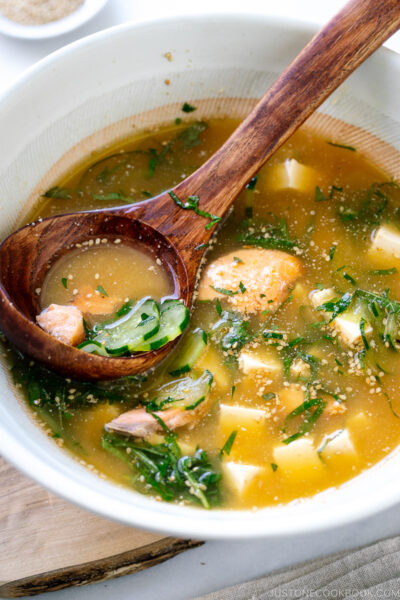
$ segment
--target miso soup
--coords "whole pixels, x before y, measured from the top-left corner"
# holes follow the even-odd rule
[[[83,383],[64,379],[11,351],[14,377],[26,396],[26,400],[51,437],[102,476],[157,499],[208,508],[219,507],[239,509],[263,507],[307,497],[349,480],[390,453],[400,441],[400,187],[344,140],[321,139],[303,127],[268,162],[236,200],[233,213],[219,229],[207,256],[190,322],[173,353],[153,372],[106,383]],[[141,201],[175,185],[204,162],[239,123],[229,119],[177,125],[130,139],[67,177],[37,202],[34,217]],[[138,300],[149,295],[158,300],[172,292],[159,264],[140,264],[118,247],[103,245],[89,268],[81,251],[63,259],[42,292],[42,307],[52,302],[68,303],[87,286],[107,301],[107,319],[119,310],[126,298]],[[118,254],[118,277],[113,271]]]

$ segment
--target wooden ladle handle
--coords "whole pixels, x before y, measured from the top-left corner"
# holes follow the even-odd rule
[[[280,76],[234,133],[216,153],[198,170],[175,188],[176,194],[182,198],[195,194],[199,196],[201,208],[219,216],[223,215],[234,199],[265,162],[315,109],[370,55],[391,35],[400,27],[400,0],[352,0],[318,33]],[[164,229],[163,234],[172,234],[177,225],[175,220],[172,230],[168,232],[168,223]],[[188,219],[189,215],[182,211],[182,220]],[[204,238],[203,227],[199,232]]]

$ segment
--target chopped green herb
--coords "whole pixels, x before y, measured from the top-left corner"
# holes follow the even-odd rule
[[[327,144],[331,145],[331,146],[339,148],[348,150],[354,152],[356,152],[356,148],[351,146],[332,142],[331,141],[327,141]]]
[[[210,223],[205,226],[206,231],[211,228],[221,221],[221,217],[212,214],[206,211],[201,210],[198,206],[200,200],[199,196],[189,196],[184,202],[180,200],[174,192],[170,191],[169,194],[173,201],[181,208],[185,210],[193,210],[197,215],[201,216],[210,220]]]
[[[147,198],[151,198],[154,196],[151,193],[145,190],[141,190],[141,194]]]
[[[196,450],[195,454],[191,456],[183,456],[175,435],[168,433],[163,443],[154,445],[144,442],[135,442],[126,437],[106,433],[102,439],[102,448],[128,464],[135,474],[132,480],[133,485],[138,488],[144,493],[148,493],[148,485],[166,501],[182,501],[199,504],[208,509],[220,502],[219,483],[221,476],[212,466],[206,452],[201,449]],[[141,478],[145,480],[141,484]]]
[[[262,333],[264,339],[272,339],[283,340],[285,334],[275,331],[264,330]]]
[[[258,179],[258,175],[257,175],[253,177],[246,186],[246,190],[247,189],[251,191],[252,191],[255,189]]]
[[[182,130],[178,135],[176,139],[181,145],[185,149],[190,149],[195,147],[201,144],[200,134],[204,132],[208,127],[207,123],[200,121],[194,123],[190,126]]]
[[[179,117],[175,119],[175,123],[176,125],[180,125],[182,123],[182,119]]]
[[[318,202],[330,200],[333,198],[335,192],[340,192],[344,189],[342,187],[338,187],[334,185],[332,185],[329,192],[328,196],[325,196],[321,189],[317,186],[316,185],[315,192],[315,201]]]
[[[196,250],[201,250],[206,248],[210,246],[209,245],[208,243],[203,243],[201,244],[200,244],[193,249]]]
[[[264,248],[273,248],[287,250],[292,249],[300,244],[295,240],[290,238],[288,228],[285,219],[275,217],[271,215],[271,223],[253,219],[246,219],[241,223],[240,227],[243,232],[237,236],[237,240],[244,244],[258,246]]]
[[[270,392],[263,394],[262,397],[266,402],[268,402],[276,398],[276,394],[272,392]]]
[[[64,277],[61,280],[61,282],[64,288],[67,289],[68,287],[68,279]]]
[[[228,456],[229,456],[234,442],[238,432],[236,431],[232,431],[231,433],[224,444],[219,454],[221,459],[224,453]]]
[[[364,346],[366,350],[369,350],[369,344],[366,337],[365,332],[365,328],[366,322],[364,318],[361,318],[359,326],[362,339]]]
[[[210,285],[211,288],[218,293],[220,293],[231,297],[238,294],[240,292],[238,291],[234,291],[223,288],[218,287]]]
[[[278,465],[275,463],[270,463],[273,473],[274,471],[275,473],[278,468]]]
[[[192,112],[196,110],[196,107],[186,102],[182,105],[182,106],[181,110],[186,113],[188,113]]]
[[[134,199],[131,197],[126,196],[120,193],[115,192],[111,192],[105,195],[101,194],[93,194],[93,198],[96,200],[107,201],[120,201],[126,203],[134,203]]]
[[[330,261],[332,261],[334,257],[337,247],[338,246],[334,245],[330,248],[329,253],[329,257]]]
[[[231,389],[231,397],[233,398],[235,391],[236,388],[234,384]]]
[[[57,186],[54,186],[44,193],[43,196],[48,198],[52,198],[68,200],[72,198],[72,194],[71,191],[65,188]]]
[[[242,294],[246,292],[246,288],[243,283],[244,282],[240,281],[239,286],[239,288]]]
[[[103,286],[99,285],[96,288],[97,291],[104,296],[108,297],[108,293],[105,290]]]
[[[343,277],[353,285],[356,286],[357,284],[356,280],[350,275],[346,272],[344,272],[343,275]]]
[[[372,270],[367,273],[370,275],[389,275],[396,274],[398,271],[396,267],[392,267],[394,268],[384,269]]]
[[[216,310],[219,315],[223,314],[222,313],[222,309],[221,304],[219,298],[217,298],[216,301]]]
[[[243,260],[238,257],[234,256],[233,259],[234,263],[237,264],[243,264]]]
[[[286,428],[290,421],[299,416],[303,416],[303,421],[297,432],[283,440],[283,444],[288,444],[303,436],[310,431],[315,423],[322,414],[326,406],[326,402],[319,398],[312,399],[308,398],[301,405],[296,408],[286,417],[284,426],[281,431],[286,432]]]
[[[301,336],[289,341],[288,345],[289,347],[293,347],[302,343],[306,341],[306,338]]]

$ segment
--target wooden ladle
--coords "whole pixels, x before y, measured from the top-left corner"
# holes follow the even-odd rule
[[[166,191],[154,198],[133,205],[52,217],[29,225],[12,234],[0,245],[0,328],[14,345],[31,357],[54,370],[74,378],[92,380],[110,379],[145,371],[159,362],[169,353],[175,342],[171,342],[157,351],[140,354],[130,357],[110,358],[93,355],[64,344],[43,331],[35,322],[35,316],[40,312],[36,290],[41,286],[48,268],[56,259],[78,243],[98,238],[117,239],[150,249],[175,276],[178,296],[191,306],[197,273],[204,251],[198,247],[208,242],[215,228],[206,229],[207,219],[177,205]],[[221,218],[225,215],[237,195],[266,161],[323,101],[376,49],[400,27],[400,0],[352,0],[319,32],[280,76],[244,121],[218,151],[201,167],[172,190],[182,203],[191,195],[200,196],[199,208]]]

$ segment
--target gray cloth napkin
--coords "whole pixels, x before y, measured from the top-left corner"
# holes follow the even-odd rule
[[[327,557],[306,562],[287,569],[278,571],[259,579],[241,584],[212,593],[194,600],[265,600],[281,598],[286,599],[352,599],[400,599],[400,537],[393,537],[353,551],[334,554]]]

